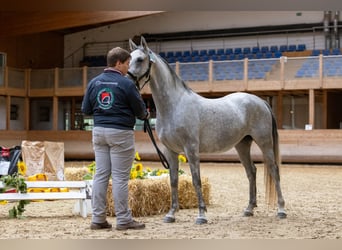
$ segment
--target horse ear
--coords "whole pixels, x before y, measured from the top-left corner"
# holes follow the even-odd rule
[[[132,39],[129,39],[129,44],[131,52],[132,51],[138,48],[138,46],[134,43]]]
[[[144,37],[142,35],[141,38],[141,45],[144,49],[144,50],[148,51],[148,48],[147,43]]]

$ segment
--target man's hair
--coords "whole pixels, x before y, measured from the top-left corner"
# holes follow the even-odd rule
[[[130,53],[126,50],[122,48],[118,47],[116,47],[112,49],[107,53],[107,66],[112,67],[114,67],[119,60],[122,64],[123,63],[128,59],[132,57],[131,56]]]

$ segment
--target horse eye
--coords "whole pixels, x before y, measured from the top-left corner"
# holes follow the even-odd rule
[[[139,57],[138,59],[137,57],[137,62],[140,63],[144,62],[143,61],[143,58]]]

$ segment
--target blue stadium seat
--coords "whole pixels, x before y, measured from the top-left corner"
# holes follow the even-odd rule
[[[288,50],[286,51],[293,52],[297,50],[297,46],[293,44],[292,44],[288,46]]]
[[[183,52],[183,57],[191,56],[191,52],[188,50],[184,51]]]
[[[183,56],[183,61],[186,62],[191,62],[192,61],[192,57],[190,55],[188,56]]]
[[[166,57],[174,57],[174,52],[172,51],[168,51],[166,55]]]
[[[203,54],[205,55],[200,56],[200,61],[205,62],[205,61],[209,61],[209,56],[207,54]]]
[[[233,54],[233,49],[232,48],[228,48],[225,50],[225,54],[228,55]]]
[[[268,52],[269,51],[269,47],[268,46],[265,46],[261,47],[261,52],[264,53]]]
[[[282,56],[282,52],[278,51],[277,50],[274,54],[275,59],[276,58],[280,58]]]
[[[182,57],[182,51],[176,51],[174,55],[176,57]]]
[[[196,55],[192,57],[192,62],[200,62],[200,56],[198,55]]]
[[[235,54],[229,54],[227,59],[230,60],[235,60]]]
[[[306,45],[304,44],[298,44],[297,49],[297,51],[305,51],[306,49]]]
[[[334,48],[331,53],[333,55],[341,55],[341,50],[338,48]]]
[[[243,49],[243,53],[246,54],[250,54],[251,53],[251,49],[248,47],[244,47]]]
[[[159,52],[159,55],[164,58],[166,57],[166,53],[164,52]]]
[[[219,56],[219,60],[224,61],[224,60],[228,60],[228,56],[225,54],[223,54]]]
[[[251,53],[247,54],[245,54],[245,58],[246,57],[249,59],[255,59],[255,54]]]
[[[216,54],[216,53],[215,49],[209,49],[208,51],[208,55],[211,56]]]
[[[239,60],[241,60],[245,58],[245,55],[241,53],[239,55],[238,53],[236,59]]]
[[[278,50],[278,46],[274,45],[273,45],[270,47],[270,51],[273,53],[277,52]]]
[[[219,55],[223,55],[225,53],[223,48],[220,48],[219,50],[218,48],[216,54]]]
[[[269,51],[265,53],[264,56],[266,58],[272,58],[273,57],[273,53]]]
[[[207,50],[200,50],[199,55],[202,56],[207,55]]]
[[[315,49],[313,50],[312,51],[311,56],[319,56],[321,52],[319,51],[321,50]]]
[[[288,50],[288,46],[286,45],[280,45],[279,50],[281,52],[286,52]]]
[[[253,47],[252,49],[252,53],[256,54],[256,53],[260,52],[260,48],[258,47]]]
[[[167,57],[166,59],[168,63],[175,63],[176,61],[175,57]]]
[[[211,59],[209,60],[218,61],[219,60],[219,56],[215,54],[211,55],[209,58]]]
[[[234,54],[241,54],[242,52],[242,48],[240,48],[238,47],[234,49]]]
[[[322,54],[325,56],[329,56],[330,54],[330,50],[328,49],[326,49],[322,51]]]
[[[256,54],[255,53],[256,59],[260,59],[263,58],[264,55],[262,54],[264,53],[258,52]]]
[[[199,56],[199,51],[197,50],[193,50],[191,53],[191,55],[192,57],[197,56]]]

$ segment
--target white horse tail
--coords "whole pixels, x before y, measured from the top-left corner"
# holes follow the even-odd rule
[[[278,133],[276,120],[272,110],[268,103],[266,103],[269,110],[270,110],[272,118],[272,131],[273,145],[273,149],[275,160],[275,165],[272,165],[277,169],[269,169],[265,164],[264,169],[264,173],[265,191],[266,203],[270,206],[274,207],[276,204],[276,196],[277,198],[276,192],[275,183],[271,175],[270,171],[273,171],[276,176],[279,176],[279,168],[281,163],[281,159],[279,147],[279,137]]]

